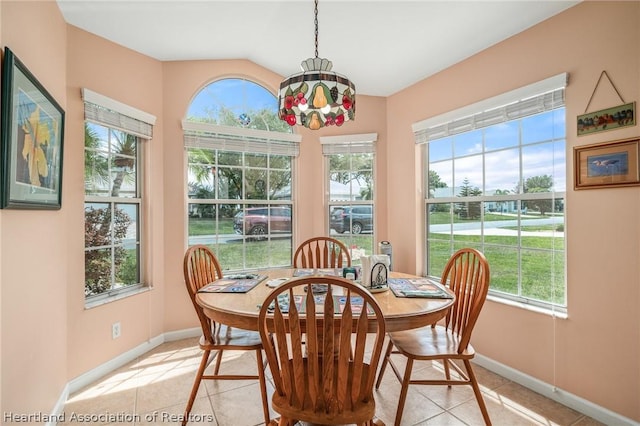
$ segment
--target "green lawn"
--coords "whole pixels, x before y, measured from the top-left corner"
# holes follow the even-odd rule
[[[469,219],[461,218],[456,214],[451,215],[449,212],[432,212],[429,216],[429,224],[463,223],[475,221],[479,221],[479,219]],[[517,218],[514,214],[485,213],[484,218],[485,221],[502,221]],[[522,215],[521,220],[540,219],[538,218],[548,217],[534,214],[530,214],[526,215]]]
[[[215,219],[211,218],[189,218],[189,222],[188,225],[189,231],[188,235],[192,236],[203,235],[209,235],[217,233],[222,234],[229,234],[234,233],[233,226],[233,218],[223,219],[219,219],[218,224],[219,228],[216,233],[215,227],[216,223]]]
[[[520,242],[521,258],[519,266],[517,237],[509,236],[486,236],[468,235],[460,236],[456,235],[453,242],[454,250],[464,247],[472,247],[483,251],[490,265],[491,283],[491,289],[547,302],[565,304],[564,269],[564,237],[522,237]],[[430,234],[429,248],[430,264],[430,269],[435,275],[439,275],[450,255],[450,241],[442,234]],[[518,270],[521,275],[521,287],[519,292],[518,285]]]
[[[482,237],[477,235],[454,235],[453,248],[474,247],[482,250],[490,263],[491,271],[491,289],[548,302],[565,304],[564,283],[564,237],[532,236],[521,237],[519,241],[517,236],[492,235]],[[290,238],[278,238],[262,241],[247,241],[243,245],[238,235],[238,242],[222,244],[212,246],[224,268],[231,270],[259,268],[269,265],[271,267],[290,266],[294,250]],[[439,275],[450,255],[450,242],[444,234],[429,234],[429,244],[430,268],[434,274]],[[349,247],[365,248],[365,253],[369,255],[378,250],[371,234],[341,235],[335,236]],[[189,236],[216,234],[214,219],[189,218]],[[219,220],[217,233],[230,234],[234,232],[232,219]],[[442,213],[432,213],[430,217],[430,223],[450,223],[451,215]],[[562,230],[555,226],[543,226],[527,227],[527,231]],[[504,220],[506,216],[491,214],[487,214],[485,220]],[[522,254],[521,265],[518,264],[518,244]],[[521,272],[521,286],[518,290],[518,271]],[[453,217],[456,223],[466,221]]]

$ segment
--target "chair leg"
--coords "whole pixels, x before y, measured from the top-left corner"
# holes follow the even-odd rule
[[[218,350],[216,355],[217,357],[215,366],[213,375],[218,375],[221,363],[223,352],[223,350],[219,349],[221,350]]]
[[[186,425],[196,396],[205,370],[208,364],[210,354],[211,350],[205,350],[202,356],[200,365],[196,375],[190,396],[187,405],[185,409],[184,416],[182,422],[182,426]]]
[[[450,369],[449,362],[453,362],[446,359],[442,359],[442,363],[444,368],[446,380],[449,381],[451,380]],[[448,388],[451,389],[451,385],[448,385]]]
[[[398,406],[395,421],[393,426],[400,426],[401,420],[403,413],[405,403],[412,371],[413,362],[413,358],[407,358],[405,372],[402,383],[401,392],[399,398]]]
[[[263,410],[265,421],[265,425],[270,425],[270,418],[268,401],[267,394],[266,381],[264,369],[264,364],[262,354],[262,349],[256,351],[257,363],[259,382],[262,400]]]
[[[489,416],[487,408],[484,401],[476,378],[471,365],[470,361],[465,359],[464,364],[476,398],[483,417],[486,425],[489,426],[492,424]]]
[[[391,353],[393,346],[393,344],[390,339],[387,348],[383,357],[383,361],[378,376],[375,386],[376,389],[379,389],[380,384],[387,365],[389,361],[389,357]]]

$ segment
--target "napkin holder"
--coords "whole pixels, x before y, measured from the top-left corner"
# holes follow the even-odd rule
[[[389,273],[390,259],[388,255],[366,255],[360,257],[362,266],[361,269],[361,285],[373,292],[388,290],[388,277]]]

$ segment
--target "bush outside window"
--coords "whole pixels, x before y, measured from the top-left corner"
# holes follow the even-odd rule
[[[85,122],[85,254],[85,297],[89,300],[110,296],[141,286],[141,260],[140,246],[141,206],[140,159],[139,138],[125,132],[90,122]]]

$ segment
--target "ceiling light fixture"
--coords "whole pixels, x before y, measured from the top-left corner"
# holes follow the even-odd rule
[[[303,72],[292,75],[287,78],[280,84],[279,97],[279,117],[291,126],[300,125],[313,130],[332,125],[340,126],[346,121],[355,120],[355,85],[346,77],[332,71],[332,62],[327,59],[318,57],[318,0],[314,0],[315,4],[315,57],[304,60],[301,64]]]

